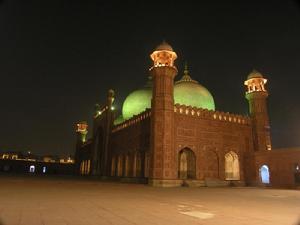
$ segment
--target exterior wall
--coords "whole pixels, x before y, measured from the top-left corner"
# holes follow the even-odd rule
[[[107,176],[109,173],[109,150],[108,152],[109,146],[109,141],[114,119],[114,113],[111,106],[112,102],[109,99],[108,102],[99,110],[100,114],[98,114],[94,117],[93,126],[92,142],[91,153],[91,174],[98,176]]]
[[[149,171],[149,165],[148,158],[149,160],[150,138],[150,113],[151,112],[147,111],[131,119],[120,125],[116,126],[113,130],[111,135],[109,151],[110,171],[110,176],[123,177],[133,177],[142,178],[148,175]],[[146,167],[147,172],[144,171]]]
[[[92,140],[88,140],[86,143],[82,144],[78,151],[78,156],[76,164],[76,168],[77,174],[82,175],[89,175],[91,174],[92,162],[92,149],[93,145]]]
[[[269,167],[270,175],[270,186],[277,187],[287,187],[291,188],[293,187],[300,186],[300,184],[296,182],[296,165],[300,165],[300,147],[297,148],[274,149],[270,151],[264,152],[258,152],[255,154],[256,166],[256,179],[257,185],[262,185],[260,174],[259,170],[260,170],[261,166],[266,165]],[[299,169],[297,173],[300,173]]]
[[[240,180],[243,183],[252,179],[248,170],[253,170],[254,168],[249,164],[244,163],[250,160],[253,151],[252,128],[249,118],[230,114],[198,109],[178,105],[174,108],[177,112],[175,115],[175,149],[177,157],[177,163],[179,153],[182,149],[187,148],[191,149],[196,154],[196,179],[205,181],[216,180],[225,181],[225,154],[232,151],[237,154],[239,162]]]

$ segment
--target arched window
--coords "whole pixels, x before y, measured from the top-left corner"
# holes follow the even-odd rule
[[[89,159],[87,162],[87,174],[90,174],[90,170],[91,162]]]
[[[80,170],[80,174],[83,175],[84,175],[85,171],[85,161],[82,161],[81,163]]]
[[[47,170],[45,165],[44,167],[43,165],[42,172],[45,173],[46,173]]]
[[[266,165],[262,165],[264,166],[261,166],[259,170],[260,178],[261,183],[265,184],[269,184],[270,182],[270,178],[269,167]]]
[[[178,177],[181,179],[195,179],[196,177],[196,158],[194,153],[191,149],[185,148],[179,152],[179,159],[178,171]]]
[[[31,173],[34,173],[35,171],[35,166],[33,165],[31,165],[29,169],[30,174]]]
[[[240,180],[239,163],[238,155],[234,152],[232,150],[225,155],[225,180]]]

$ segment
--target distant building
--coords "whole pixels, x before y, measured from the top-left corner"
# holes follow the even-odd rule
[[[124,102],[121,115],[116,115],[113,105],[114,99],[114,91],[110,90],[105,104],[96,106],[92,129],[92,139],[86,140],[88,123],[84,122],[77,124],[77,141],[75,159],[77,172],[83,175],[90,175],[99,176],[104,178],[111,177],[115,179],[146,182],[154,186],[183,186],[256,185],[267,185],[295,187],[299,182],[300,149],[272,150],[269,119],[266,102],[268,96],[268,92],[265,86],[267,81],[262,74],[256,71],[251,72],[244,83],[246,90],[245,96],[249,104],[249,116],[216,111],[213,96],[203,85],[192,79],[187,67],[180,78],[174,83],[174,79],[178,72],[174,62],[177,56],[172,47],[166,43],[161,43],[150,56],[153,62],[150,72],[151,79],[145,87],[130,93]],[[218,83],[227,77],[221,76],[215,79]]]
[[[5,151],[7,152],[0,153],[0,172],[26,173],[37,174],[68,174],[70,175],[75,174],[75,170],[74,159],[70,156],[65,158],[51,155],[43,156],[39,156],[35,155],[30,152],[23,153],[19,152],[9,151]]]

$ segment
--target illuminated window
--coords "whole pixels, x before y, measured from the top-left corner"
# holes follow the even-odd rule
[[[46,173],[46,169],[45,165],[42,169],[42,172],[45,173]]]
[[[34,173],[35,171],[35,166],[33,165],[31,165],[29,169],[30,174],[31,173]]]
[[[269,169],[267,165],[263,165],[259,170],[261,183],[265,184],[269,184],[270,182],[270,176]]]

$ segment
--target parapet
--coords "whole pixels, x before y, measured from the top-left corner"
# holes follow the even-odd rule
[[[251,121],[250,117],[245,116],[236,114],[232,114],[228,112],[223,112],[210,110],[188,106],[178,104],[174,104],[174,112],[188,116],[196,117],[206,119],[213,120],[217,120],[231,123],[235,123],[245,125],[250,125]]]

